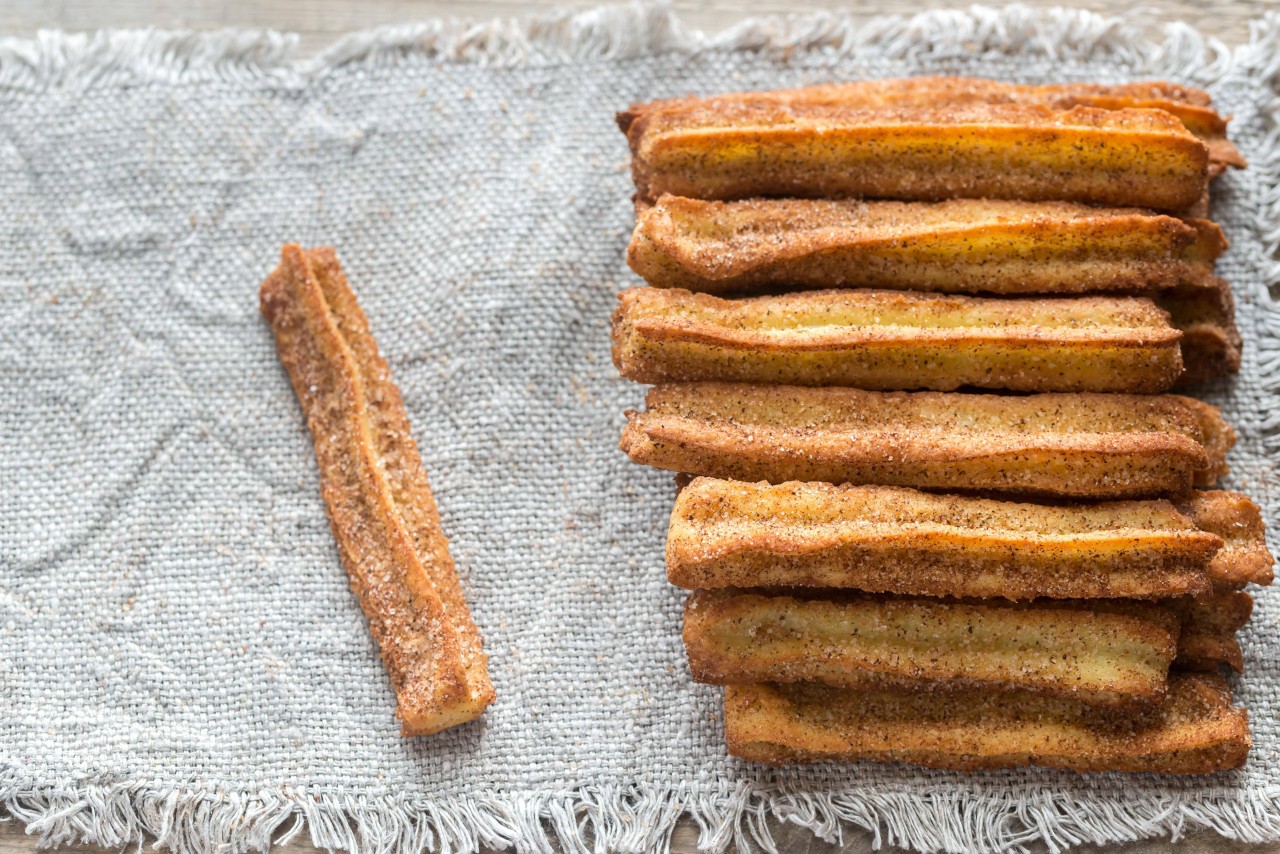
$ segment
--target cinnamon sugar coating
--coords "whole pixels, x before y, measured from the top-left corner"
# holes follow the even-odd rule
[[[1129,709],[1106,709],[1052,697],[984,691],[963,693],[871,691],[843,689],[809,683],[733,685],[725,689],[725,730],[729,753],[748,760],[779,764],[837,760],[901,761],[931,767],[966,771],[1032,765],[1087,772],[1108,771],[1190,774],[1207,774],[1242,766],[1250,746],[1246,711],[1232,707],[1228,685],[1219,675],[1172,674],[1164,701],[1149,713],[1136,715]]]
[[[1162,110],[1176,118],[1187,130],[1201,139],[1210,151],[1210,171],[1216,175],[1228,167],[1244,168],[1247,162],[1226,136],[1228,119],[1215,112],[1208,92],[1163,81],[1145,81],[1116,85],[1080,83],[1030,85],[976,78],[925,76],[919,77],[826,84],[786,90],[723,94],[705,98],[675,98],[636,104],[617,116],[624,133],[642,114],[703,104],[756,103],[834,105],[872,109],[925,108],[942,105],[1013,104],[1040,106],[1063,111],[1082,105],[1109,110],[1130,109]]]
[[[639,204],[627,263],[651,285],[718,294],[846,287],[876,287],[956,293],[1031,294],[1159,291],[1179,285],[1203,285],[1213,276],[1213,263],[1227,246],[1219,226],[1204,219],[1184,219],[1135,208],[1100,208],[1066,202],[969,199],[921,202],[762,198],[723,202],[664,195],[651,205]]]
[[[1022,600],[1043,597],[1153,599],[1209,592],[1211,582],[1208,569],[1224,543],[1219,535],[1202,529],[1167,501],[1127,501],[1080,505],[1050,505],[928,493],[902,487],[834,485],[823,483],[747,483],[702,477],[694,479],[678,496],[671,515],[665,554],[669,581],[685,589],[758,587],[844,589],[911,595]],[[1219,562],[1217,574],[1227,574],[1236,561]]]
[[[397,698],[397,711],[405,735],[429,735],[476,718],[495,697],[479,632],[467,609],[439,516],[400,395],[331,247],[306,250],[289,244],[283,248],[281,263],[260,287],[261,310],[274,332],[279,355],[290,377],[311,429],[329,519],[349,581],[369,622]]]
[[[664,193],[719,200],[766,196],[937,200],[955,197],[1066,201],[1180,212],[1199,204],[1205,196],[1209,174],[1209,149],[1173,116],[1160,110],[1073,108],[1064,112],[1040,105],[952,105],[923,108],[872,109],[826,104],[746,99],[702,103],[641,113],[628,127],[634,181],[640,198],[653,201]]]
[[[982,690],[1031,692],[1105,706],[1151,707],[1164,699],[1169,668],[1178,649],[1179,620],[1172,612],[1157,605],[1132,603],[1124,610],[1098,610],[1072,603],[1013,603],[998,600],[957,602],[934,599],[845,594],[837,598],[814,598],[722,590],[693,592],[685,602],[683,637],[692,674],[697,681],[718,684],[813,681],[845,688],[931,691]]]
[[[1224,455],[1236,438],[1214,406],[1176,395],[1043,394],[1019,397],[987,394],[873,392],[844,388],[811,388],[720,383],[660,384],[648,393],[645,412],[628,411],[620,447],[635,461],[672,471],[748,481],[816,481],[1088,499],[1170,497],[1213,484],[1226,470]]]
[[[874,390],[925,389],[948,391],[963,387],[1039,392],[1060,391],[1154,393],[1169,389],[1182,373],[1181,333],[1170,324],[1167,314],[1145,298],[1095,297],[1008,300],[882,290],[815,291],[733,300],[680,290],[639,287],[622,292],[613,319],[613,360],[623,377],[645,383],[711,380],[802,385],[841,385]]]

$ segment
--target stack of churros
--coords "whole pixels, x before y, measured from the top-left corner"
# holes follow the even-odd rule
[[[683,636],[693,679],[724,687],[728,752],[751,761],[883,760],[962,770],[1033,765],[1088,771],[1208,773],[1241,766],[1251,746],[1245,710],[1234,707],[1225,673],[1245,667],[1237,636],[1253,608],[1245,586],[1273,579],[1259,508],[1244,496],[1215,489],[1236,436],[1215,407],[1170,390],[1225,378],[1239,369],[1240,347],[1230,287],[1213,270],[1227,243],[1208,213],[1209,181],[1244,162],[1205,92],[1168,84],[1028,86],[958,78],[915,78],[635,104],[618,118],[631,146],[638,216],[627,259],[650,286],[625,290],[613,318],[613,359],[623,377],[651,385],[644,412],[629,412],[620,447],[634,460],[679,474],[665,555],[670,583],[687,590]]]

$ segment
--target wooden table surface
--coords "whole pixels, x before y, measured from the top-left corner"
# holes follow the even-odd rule
[[[525,14],[558,7],[587,8],[598,4],[595,0],[293,0],[0,0],[0,34],[30,35],[43,28],[82,30],[115,27],[210,28],[229,27],[267,28],[299,32],[304,54],[320,49],[350,30],[437,17],[484,18]],[[1184,20],[1232,46],[1248,40],[1250,21],[1278,4],[1273,0],[1151,0],[1133,4],[1109,0],[1021,0],[1028,6],[1072,5],[1112,14],[1133,7],[1151,21]],[[672,6],[687,24],[710,31],[726,27],[746,16],[838,8],[860,17],[961,5],[933,0],[673,0]],[[817,840],[808,831],[792,826],[777,826],[774,832],[780,851],[798,854],[871,851],[869,834],[848,832],[843,849]],[[1280,845],[1250,845],[1231,842],[1206,831],[1189,836],[1178,848],[1180,852],[1271,854],[1280,851]],[[15,821],[0,824],[0,854],[34,854],[38,846]],[[1167,839],[1125,845],[1072,849],[1085,854],[1156,854],[1171,848]],[[693,854],[696,849],[697,830],[686,820],[675,832],[672,845],[673,854]],[[282,854],[314,854],[312,846],[296,842],[277,850]],[[96,854],[106,850],[84,846],[62,849],[64,853]]]
[[[227,26],[270,28],[300,32],[304,49],[313,50],[331,42],[337,35],[351,30],[432,17],[482,18],[515,15],[555,7],[586,8],[602,0],[398,0],[0,0],[0,32],[30,33],[40,28],[163,27],[213,28]],[[1027,6],[1072,5],[1112,14],[1131,6],[1144,8],[1152,19],[1185,20],[1229,43],[1240,43],[1248,39],[1248,21],[1277,6],[1275,0],[1147,0],[1138,4],[1112,0],[1027,0]],[[862,16],[967,5],[962,1],[913,0],[671,0],[671,5],[686,23],[704,29],[720,29],[748,15],[838,8]]]

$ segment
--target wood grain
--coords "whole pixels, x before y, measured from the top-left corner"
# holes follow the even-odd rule
[[[303,50],[317,50],[349,30],[435,17],[459,17],[475,19],[524,14],[554,8],[587,8],[597,5],[597,0],[392,0],[113,0],[3,0],[0,4],[0,31],[28,35],[40,28],[59,27],[80,30],[113,27],[213,28],[230,26],[268,28],[296,31],[301,34]],[[861,18],[882,14],[899,14],[958,5],[943,0],[674,0],[673,7],[688,25],[712,31],[732,25],[744,16],[824,9],[840,9]],[[1187,20],[1202,31],[1232,44],[1248,40],[1248,21],[1275,6],[1274,0],[1161,0],[1133,4],[1111,0],[1076,0],[1073,5],[1105,13],[1120,12],[1130,5],[1144,9],[1143,20]],[[1055,0],[1024,0],[1031,7],[1063,5]]]
[[[0,34],[30,35],[42,28],[86,30],[108,27],[214,28],[225,27],[267,28],[299,32],[302,53],[318,51],[349,30],[437,17],[483,18],[526,14],[558,7],[587,8],[598,4],[593,0],[296,0],[0,0]],[[862,18],[958,5],[942,0],[676,0],[672,4],[685,24],[714,31],[731,25],[745,16],[837,8]],[[1249,21],[1275,5],[1268,0],[1146,0],[1144,21],[1184,20],[1231,45],[1248,41]],[[792,824],[776,824],[773,829],[779,850],[793,854],[860,854],[872,851],[870,834],[848,831],[843,847],[827,844]],[[1280,845],[1249,845],[1226,840],[1207,831],[1190,835],[1178,847],[1180,851],[1225,854],[1280,852]],[[34,854],[37,839],[26,835],[17,822],[0,823],[0,854]],[[1125,845],[1072,849],[1083,854],[1156,854],[1170,849],[1167,839]],[[694,854],[697,831],[687,820],[674,832],[672,847],[673,854]],[[1111,14],[1130,5],[1109,0],[1074,0],[1079,7]],[[318,854],[318,849],[296,841],[280,850],[286,854]],[[108,849],[84,846],[58,850],[83,854],[107,854]],[[1059,6],[1063,0],[1022,0],[1029,7]],[[878,849],[889,854],[897,849]]]
[[[809,831],[792,824],[775,824],[773,831],[778,850],[784,854],[900,854],[908,854],[901,849],[891,847],[873,848],[870,834],[860,831],[846,831],[843,847],[818,840]],[[1227,840],[1207,830],[1186,836],[1176,847],[1180,854],[1268,854],[1280,850],[1280,845],[1253,845]],[[1166,838],[1122,845],[1102,846],[1088,845],[1071,849],[1072,854],[1164,854],[1172,847]],[[10,822],[0,825],[0,854],[36,854],[37,838],[25,834],[20,825]],[[692,822],[686,820],[673,832],[671,854],[696,854],[697,831]],[[274,849],[272,854],[327,854],[322,850],[304,842],[294,841],[288,845]],[[61,854],[119,854],[115,850],[92,846],[66,846],[54,850]],[[485,848],[483,854],[498,854]]]

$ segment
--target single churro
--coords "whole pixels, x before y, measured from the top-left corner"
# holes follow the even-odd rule
[[[1063,112],[1039,105],[970,105],[882,110],[803,102],[787,103],[746,100],[701,103],[642,113],[627,126],[634,180],[641,199],[653,200],[665,193],[708,199],[733,199],[774,195],[829,198],[866,197],[931,200],[957,197],[1068,201],[1181,212],[1197,204],[1205,197],[1209,172],[1209,149],[1170,114],[1161,110],[1074,108]]]
[[[410,430],[402,399],[331,247],[306,250],[290,244],[282,249],[282,261],[261,286],[261,310],[274,331],[278,353],[289,375],[310,427],[330,522],[345,568],[377,643],[397,697],[397,711],[405,735],[432,734],[478,717],[494,697],[479,633],[467,609],[432,493]]]
[[[710,380],[784,384],[846,386],[875,390],[924,389],[950,391],[964,386],[1034,392],[1067,391],[1153,393],[1169,389],[1181,374],[1180,332],[1169,324],[1168,316],[1148,299],[1113,297],[1050,298],[1006,300],[880,290],[816,291],[733,300],[681,290],[639,287],[622,292],[613,319],[613,360],[623,377],[646,383]]]
[[[1211,486],[1226,469],[1224,456],[1235,435],[1213,406],[1182,396],[1063,394],[1013,396],[925,392],[911,393],[717,383],[664,384],[649,390],[645,412],[629,412],[620,447],[635,461],[673,471],[731,479],[777,483],[794,480],[887,485],[969,492],[990,490],[1017,494],[1097,499],[1166,497],[1184,494],[1196,485]]]
[[[632,122],[645,113],[703,105],[758,103],[828,105],[872,109],[926,108],[978,104],[1011,104],[1036,105],[1061,110],[1084,106],[1106,109],[1156,109],[1169,113],[1204,142],[1209,151],[1211,174],[1218,174],[1229,166],[1243,168],[1247,161],[1226,137],[1227,120],[1212,109],[1210,95],[1203,90],[1156,80],[1116,85],[1073,83],[1046,85],[1029,85],[974,78],[925,76],[908,78],[835,83],[784,90],[723,94],[700,99],[691,97],[653,101],[634,105],[617,117],[625,133]]]
[[[1210,586],[1207,568],[1224,542],[1219,535],[1202,530],[1167,501],[1125,501],[1083,505],[1053,506],[928,493],[897,487],[792,482],[776,485],[697,477],[679,493],[671,515],[665,556],[669,581],[683,589],[753,587],[854,589],[876,593],[972,598],[1157,598],[1206,593]]]
[[[964,689],[1019,690],[1067,698],[1095,705],[1152,705],[1164,698],[1170,665],[1178,649],[1179,620],[1172,612],[1156,605],[1128,603],[1125,612],[1002,601],[961,602],[848,594],[832,600],[744,592],[700,590],[686,600],[683,637],[692,674],[697,681],[719,684],[814,681],[849,688],[945,691]]]
[[[775,764],[838,760],[902,761],[934,768],[972,770],[1034,765],[1088,772],[1107,771],[1206,774],[1242,766],[1250,746],[1246,711],[1231,706],[1230,690],[1221,676],[1202,674],[1172,674],[1164,701],[1148,714],[1134,714],[1131,710],[1099,708],[1060,698],[985,690],[962,693],[906,692],[853,690],[813,684],[775,685],[731,685],[725,689],[725,730],[729,753],[745,759]]]
[[[1219,226],[1204,219],[1186,220],[1141,209],[1100,208],[1066,202],[971,199],[919,202],[762,198],[723,202],[664,195],[652,205],[640,204],[628,254],[628,264],[652,286],[719,294],[808,289],[871,287],[951,293],[1068,294],[1111,292],[1155,292],[1180,285],[1207,286],[1213,276],[1213,263],[1227,246]]]

